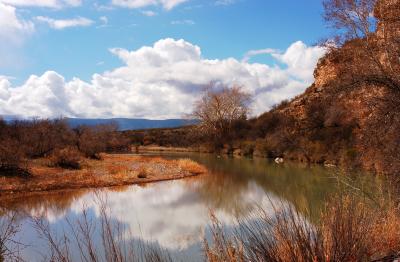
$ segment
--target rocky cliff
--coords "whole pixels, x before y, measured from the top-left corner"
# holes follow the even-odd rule
[[[377,20],[376,32],[368,37],[374,41],[363,39],[356,39],[345,43],[343,47],[330,52],[320,60],[314,74],[315,82],[305,93],[295,98],[286,105],[275,110],[270,114],[279,114],[289,119],[269,135],[274,139],[278,136],[272,134],[286,129],[287,137],[280,141],[291,140],[290,145],[279,152],[289,158],[306,158],[311,161],[337,164],[341,162],[380,173],[400,174],[400,91],[395,81],[384,75],[393,73],[400,65],[400,0],[379,0],[376,5],[374,14]],[[374,61],[375,56],[378,62]],[[288,127],[289,122],[293,123]],[[367,44],[369,49],[366,51]]]

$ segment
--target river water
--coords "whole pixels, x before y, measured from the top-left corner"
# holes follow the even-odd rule
[[[48,252],[48,247],[45,241],[40,238],[31,217],[42,217],[54,232],[60,234],[69,230],[68,221],[75,221],[81,218],[85,209],[91,221],[99,220],[101,215],[100,199],[105,202],[111,220],[123,225],[124,235],[143,245],[156,245],[169,252],[176,260],[187,261],[202,261],[203,239],[210,239],[210,213],[212,212],[227,229],[235,229],[237,218],[248,217],[261,207],[267,212],[273,213],[275,205],[283,204],[294,208],[301,213],[311,212],[310,222],[317,221],[326,199],[334,194],[341,192],[348,178],[343,177],[334,169],[290,163],[279,165],[264,159],[229,158],[206,154],[165,154],[165,158],[190,158],[206,166],[209,170],[209,174],[193,178],[136,186],[138,185],[97,190],[82,190],[53,193],[9,201],[0,203],[0,216],[13,212],[17,213],[20,231],[15,238],[26,246],[19,252],[28,261],[42,261]],[[368,176],[359,176],[356,183],[366,190],[371,185],[376,183],[376,179]]]

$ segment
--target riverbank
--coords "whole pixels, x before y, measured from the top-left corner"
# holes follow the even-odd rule
[[[107,187],[149,183],[186,178],[206,173],[207,169],[203,166],[189,159],[169,160],[158,157],[139,156],[123,154],[102,154],[101,160],[85,159],[81,164],[81,169],[75,170],[49,167],[46,159],[42,159],[34,160],[28,163],[28,168],[31,175],[23,178],[17,177],[0,177],[0,197],[3,197],[21,194],[43,192],[58,190],[64,190],[90,188]]]

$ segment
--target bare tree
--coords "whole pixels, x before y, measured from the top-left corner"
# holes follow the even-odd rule
[[[192,116],[194,118],[200,120],[200,126],[202,131],[220,141],[230,137],[233,125],[237,120],[246,119],[249,112],[249,106],[251,99],[250,95],[244,91],[241,86],[234,86],[232,87],[211,85],[206,88],[202,97],[199,101],[196,102]]]
[[[354,51],[352,55],[366,66],[362,67],[357,63],[351,62],[359,70],[352,68],[344,70],[351,74],[351,78],[353,82],[368,82],[386,86],[396,91],[400,91],[400,33],[399,29],[400,23],[400,1],[396,0],[323,0],[324,11],[324,20],[337,31],[333,38],[335,43],[328,46],[335,51],[347,44],[353,44],[353,48],[347,48]],[[353,50],[360,51],[357,53]]]
[[[341,34],[337,36],[336,40],[345,40],[368,37],[373,30],[375,21],[371,15],[373,13],[376,0],[324,0],[323,5],[325,10],[324,17],[325,21],[333,28],[339,31]]]

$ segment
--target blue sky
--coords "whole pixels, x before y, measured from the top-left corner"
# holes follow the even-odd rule
[[[280,74],[287,73],[287,80],[299,81],[304,85],[295,92],[291,91],[285,94],[289,99],[294,93],[302,92],[311,79],[303,74],[312,74],[312,69],[322,52],[311,46],[327,35],[326,28],[321,17],[322,11],[321,0],[294,1],[289,0],[147,0],[0,0],[0,41],[0,54],[5,58],[0,64],[0,76],[3,76],[4,101],[2,113],[27,114],[28,109],[15,110],[13,105],[24,88],[39,88],[25,85],[31,74],[42,78],[46,72],[55,72],[63,81],[67,92],[76,78],[90,85],[95,74],[105,75],[124,67],[129,67],[132,71],[141,66],[141,62],[127,66],[129,59],[125,59],[115,52],[109,52],[113,47],[133,52],[145,46],[152,47],[158,41],[168,39],[175,41],[182,40],[201,49],[200,59],[224,61],[233,58],[254,77],[260,77],[245,64],[257,65],[261,64],[273,68],[279,66]],[[71,108],[71,101],[65,101],[67,108],[53,110],[58,114],[74,116],[138,116],[158,118],[178,116],[179,110],[158,114],[132,111],[103,109],[86,115],[77,113],[77,109]],[[299,40],[304,46],[302,53],[308,48],[315,51],[315,55],[309,54],[311,61],[307,72],[301,72],[303,78],[298,80],[298,72],[288,70],[294,63],[298,64],[297,58],[282,60],[283,54]],[[260,90],[287,89],[287,82],[283,87],[274,82],[273,86],[263,86],[249,87],[250,91],[258,94]],[[226,79],[218,79],[205,77],[203,81],[220,80],[224,83],[235,83],[244,85],[232,71]],[[274,94],[275,98],[256,109],[256,114],[265,110],[280,99],[278,94]],[[130,79],[132,86],[149,83],[148,79]],[[249,56],[244,63],[243,59],[250,50],[260,50],[259,55]],[[48,117],[53,109],[49,108],[46,112],[33,112]],[[184,80],[186,85],[197,86],[201,83]],[[44,102],[35,100],[31,108],[48,105],[39,105]],[[173,94],[179,86],[168,86]],[[170,79],[157,79],[155,82],[171,82]],[[146,106],[156,106],[158,103],[149,102]],[[294,57],[305,55],[293,51]],[[189,104],[180,108],[184,111],[189,109]],[[93,106],[99,101],[90,101],[89,106]],[[159,89],[167,88],[161,83]],[[299,82],[290,84],[299,87]],[[268,71],[274,80],[279,72],[274,76]],[[127,80],[126,76],[119,79]],[[181,61],[174,61],[173,65]]]

